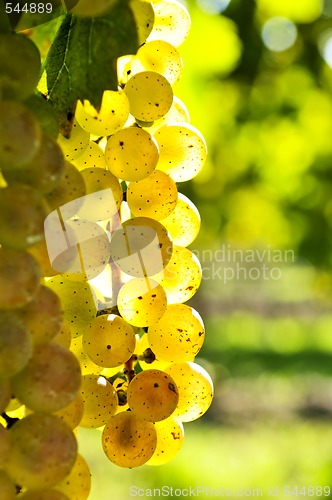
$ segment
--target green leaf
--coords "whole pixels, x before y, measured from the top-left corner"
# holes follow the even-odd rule
[[[92,18],[81,18],[70,15],[66,15],[60,27],[48,54],[45,66],[48,95],[53,104],[59,120],[60,129],[67,135],[77,100],[87,99],[97,108],[101,105],[103,90],[117,90],[116,59],[123,55],[136,53],[138,46],[136,26],[133,15],[126,1],[120,0],[105,16]]]

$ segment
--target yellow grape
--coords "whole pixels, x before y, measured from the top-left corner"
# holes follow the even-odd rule
[[[135,414],[144,419],[153,422],[161,421],[169,417],[174,411],[177,405],[179,397],[176,385],[171,376],[160,370],[154,369],[149,369],[140,372],[130,381],[127,392],[127,397],[128,405]]]
[[[35,259],[27,252],[12,250],[0,246],[0,308],[9,310],[21,307],[32,301],[40,289],[40,280],[41,276],[40,269]]]
[[[159,360],[155,355],[151,349],[151,347],[148,341],[148,336],[145,332],[141,337],[136,340],[136,346],[135,353],[138,358],[139,366],[144,370],[151,369],[151,368],[155,369],[164,370],[169,364],[169,362]]]
[[[136,342],[133,328],[121,317],[114,315],[101,315],[92,320],[83,335],[83,347],[85,351],[94,363],[103,367],[110,368],[119,366],[123,364],[130,358],[134,351]]]
[[[74,465],[77,453],[77,445],[75,437],[70,428],[56,416],[44,413],[33,413],[18,421],[10,428],[11,442],[11,450],[6,464],[5,469],[15,483],[33,489],[39,489],[52,487],[68,475]]]
[[[50,210],[48,205],[40,192],[24,184],[15,184],[7,187],[0,188],[0,244],[7,246],[11,248],[21,250],[38,243],[44,238],[44,221]]]
[[[28,108],[16,101],[0,101],[0,164],[9,168],[20,167],[29,162],[38,151],[41,143],[41,130],[37,121]]]
[[[162,117],[151,124],[145,127],[144,123],[142,126],[147,129],[149,133],[154,134],[158,129],[167,124],[171,125],[180,122],[190,123],[190,118],[189,113],[185,105],[178,97],[174,96],[172,105],[169,111]]]
[[[16,488],[14,483],[8,475],[7,475],[5,471],[1,470],[0,471],[0,496],[1,500],[14,500],[17,498],[16,495]]]
[[[151,2],[143,2],[140,0],[130,0],[129,5],[133,13],[135,19],[137,31],[138,39],[138,44],[141,45],[145,42],[151,32],[153,28],[154,18],[154,10]]]
[[[13,390],[16,397],[23,403],[31,409],[35,411],[42,411],[53,412],[65,407],[74,400],[78,393],[81,381],[81,371],[79,363],[73,353],[58,345],[50,343],[35,345],[33,353],[25,367],[12,379]]]
[[[148,278],[134,278],[123,284],[119,292],[117,305],[121,315],[126,321],[132,325],[142,327],[148,326],[159,320],[163,315],[166,309],[167,303],[166,295],[164,289],[156,282]]]
[[[163,465],[171,461],[179,452],[183,446],[184,438],[184,431],[183,424],[171,416],[163,421],[157,422],[155,424],[157,435],[157,446],[155,452],[147,463],[147,465],[151,465],[156,466]]]
[[[56,335],[52,338],[52,342],[66,348],[66,349],[70,349],[71,343],[71,332],[69,326],[68,321],[63,321],[61,326]]]
[[[119,181],[110,171],[96,167],[84,169],[80,171],[85,183],[87,196],[86,194],[83,204],[78,212],[78,217],[92,221],[99,221],[112,218],[120,209],[121,204],[123,200],[123,192]]]
[[[28,362],[32,354],[32,339],[29,331],[26,325],[14,313],[8,312],[0,312],[0,377],[6,378],[12,377],[23,369]]]
[[[66,160],[69,162],[75,160],[84,153],[87,148],[89,144],[90,138],[89,133],[84,130],[78,123],[75,118],[70,134],[70,138],[66,138],[60,134],[58,138],[58,143],[62,149]]]
[[[95,222],[85,220],[76,219],[67,221],[64,225],[63,240],[57,239],[57,233],[53,232],[53,240],[46,239],[53,268],[63,275],[66,278],[72,281],[85,281],[96,277],[104,270],[108,263],[110,258],[110,245],[108,237],[102,227]]]
[[[138,467],[147,462],[152,455],[156,447],[157,441],[157,434],[153,423],[140,418],[131,411],[124,411],[110,418],[105,426],[102,436],[102,441],[103,449],[108,459],[116,465],[126,468]]]
[[[81,335],[87,326],[96,314],[97,309],[96,306],[94,296],[88,283],[84,282],[76,282],[70,281],[60,276],[56,276],[47,281],[46,285],[52,289],[60,298],[64,313],[64,317],[70,327],[73,337]]]
[[[46,243],[45,238],[38,243],[27,248],[27,252],[33,256],[37,262],[40,268],[41,276],[45,277],[49,277],[54,276],[59,273],[55,270],[54,270],[52,266],[50,261]]]
[[[165,115],[169,110],[172,104],[173,98],[173,93],[171,85],[165,77],[154,71],[142,71],[132,76],[128,81],[124,89],[129,100],[130,108],[130,113],[137,119],[146,122],[154,121]]]
[[[169,232],[172,238],[173,244],[185,247],[191,244],[195,239],[199,232],[201,221],[199,212],[193,203],[186,196],[179,192],[177,204],[170,215],[160,221]]]
[[[168,304],[182,303],[188,301],[196,292],[200,285],[202,277],[202,270],[198,258],[187,248],[174,245],[171,259],[163,271],[163,272],[158,275],[153,277],[165,290]]]
[[[181,56],[175,47],[166,41],[160,40],[155,40],[146,43],[139,48],[136,55],[133,66],[134,72],[143,71],[154,71],[164,76],[171,85],[173,85],[182,77],[183,64]]]
[[[1,424],[0,425],[0,468],[2,468],[6,462],[10,452],[11,443],[9,431]]]
[[[116,392],[112,385],[102,376],[90,374],[82,376],[81,393],[84,404],[84,410],[82,418],[80,422],[80,427],[91,428],[98,428],[105,424],[109,419],[116,412],[118,401]]]
[[[158,221],[147,217],[138,217],[125,221],[122,225],[117,228],[112,237],[111,244],[111,256],[114,263],[119,269],[128,275],[141,278],[154,275],[161,271],[168,263],[172,254],[172,244],[167,231]]]
[[[107,167],[103,150],[101,148],[96,142],[90,141],[88,146],[84,153],[77,159],[72,161],[76,168],[80,171],[87,168],[99,168],[106,169]]]
[[[177,408],[174,413],[174,416],[183,422],[189,422],[198,419],[207,411],[211,404],[213,396],[213,383],[210,376],[205,369],[195,363],[189,362],[173,363],[165,370],[175,381],[178,387],[179,397]]]
[[[165,218],[172,212],[176,205],[178,196],[178,191],[175,183],[172,178],[163,172],[156,169],[152,174],[142,180],[130,183],[127,190],[127,202],[132,213],[136,216],[150,217],[150,218],[158,220]]]
[[[122,91],[113,91],[105,90],[103,96],[101,106],[98,112],[89,101],[85,100],[84,102],[78,101],[76,111],[76,119],[81,127],[87,132],[96,136],[106,136],[114,134],[118,130],[123,127],[127,120],[129,115],[129,102],[126,94]]]
[[[83,202],[83,198],[86,193],[86,188],[84,180],[81,174],[73,164],[66,162],[64,175],[55,188],[44,196],[51,210],[55,210],[59,209],[64,220],[68,219],[76,214]]]
[[[94,0],[92,3],[91,0],[80,0],[71,11],[71,13],[80,17],[92,17],[102,15],[116,3],[116,0]]]
[[[69,475],[65,477],[62,481],[56,485],[56,491],[59,491],[66,495],[70,500],[86,500],[88,499],[91,487],[91,474],[88,465],[82,456],[78,454],[74,465]]]
[[[62,327],[63,321],[63,313],[61,303],[59,297],[49,288],[43,285],[42,284],[32,301],[17,311],[18,316],[21,318],[29,330],[34,344],[46,342],[52,340]]]
[[[158,0],[157,2],[153,2],[155,17],[153,29],[148,38],[147,41],[158,40],[163,40],[168,42],[177,47],[183,43],[189,32],[191,24],[190,16],[184,5],[177,0]]]
[[[77,428],[82,418],[84,410],[84,402],[81,394],[78,394],[75,399],[68,404],[68,405],[57,411],[53,413],[68,425],[72,429]]]
[[[57,491],[53,489],[42,490],[38,489],[39,490],[30,490],[23,493],[16,497],[17,499],[18,500],[70,500],[69,497],[61,492]]]
[[[13,32],[11,33],[1,33],[0,38],[0,89],[1,99],[16,99],[21,100],[26,99],[29,95],[33,93],[37,85],[40,75],[40,69],[41,63],[39,51],[34,42],[24,35]]]
[[[72,339],[70,349],[75,355],[79,362],[81,367],[82,375],[92,374],[97,375],[101,374],[102,370],[102,367],[93,363],[93,362],[86,353],[82,345],[83,337],[82,335]]]
[[[0,381],[0,413],[7,409],[10,404],[11,400],[11,387],[10,380],[8,379],[1,378]]]
[[[45,194],[55,188],[63,176],[65,171],[65,160],[61,149],[55,139],[43,133],[41,140],[41,144],[38,151],[28,163],[24,165],[24,168],[13,168],[11,164],[8,168],[3,167],[3,176],[8,184],[21,183],[28,185]]]
[[[184,304],[169,304],[160,320],[150,326],[148,332],[148,339],[153,351],[160,359],[171,362],[192,361],[202,347],[204,340],[204,327],[202,319],[196,310],[189,306]]]
[[[165,125],[157,130],[154,136],[160,148],[160,154],[157,169],[161,170],[167,173],[177,182],[187,181],[195,177],[205,164],[207,153],[207,147],[204,139],[200,132],[194,127],[187,123],[178,123],[171,125]]]
[[[146,131],[137,127],[128,127],[117,132],[109,138],[106,148],[105,153],[106,162],[109,169],[114,175],[120,179],[128,181],[135,181],[143,179],[152,173],[158,163],[159,153],[158,147],[152,136]]]

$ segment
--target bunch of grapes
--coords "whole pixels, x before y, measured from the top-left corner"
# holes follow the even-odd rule
[[[194,361],[204,342],[204,326],[199,313],[186,303],[196,292],[203,277],[199,261],[188,247],[198,234],[200,223],[199,213],[191,201],[178,191],[178,185],[193,178],[203,167],[207,152],[205,141],[199,131],[189,123],[189,115],[184,103],[173,94],[173,87],[182,75],[182,61],[178,48],[187,36],[190,25],[189,12],[176,0],[129,0],[137,24],[140,47],[137,54],[118,58],[118,91],[105,90],[100,109],[95,109],[88,100],[78,101],[69,139],[61,135],[50,102],[34,91],[39,78],[40,58],[35,45],[21,33],[0,34],[0,411],[0,498],[4,500],[15,498],[40,500],[87,499],[90,491],[90,472],[85,460],[77,452],[76,431],[78,427],[102,428],[102,447],[109,460],[120,467],[165,464],[179,452],[184,438],[183,423],[195,420],[206,412],[212,402],[213,388],[210,375]],[[87,14],[82,3],[78,15],[91,15],[91,3]],[[17,60],[8,63],[9,49]]]

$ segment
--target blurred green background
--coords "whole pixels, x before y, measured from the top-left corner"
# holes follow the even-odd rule
[[[269,498],[268,488],[279,486],[279,497],[283,498],[283,486],[330,485],[332,481],[332,312],[331,308],[332,274],[332,100],[332,0],[191,0],[186,2],[192,17],[192,32],[181,49],[185,65],[184,77],[174,91],[188,106],[193,123],[205,136],[209,150],[208,164],[195,180],[180,185],[180,190],[192,199],[202,214],[202,231],[191,247],[200,257],[205,273],[200,291],[191,303],[204,316],[207,332],[206,342],[197,360],[213,375],[215,386],[215,399],[209,412],[198,421],[185,425],[186,438],[183,450],[171,464],[158,468],[145,466],[134,470],[122,470],[110,464],[101,452],[99,431],[81,430],[81,451],[88,461],[94,477],[91,500],[129,500],[131,484],[141,488],[160,488],[164,485],[182,489],[191,487],[230,488],[229,496],[235,499],[238,488],[262,489],[261,498]],[[312,498],[308,489],[293,497]]]

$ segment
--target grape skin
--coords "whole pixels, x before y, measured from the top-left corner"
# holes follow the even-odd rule
[[[46,489],[48,490],[30,490],[21,494],[17,497],[16,496],[17,500],[71,500],[68,496],[59,491],[52,489],[53,490]]]
[[[19,318],[12,313],[6,312],[0,312],[0,377],[8,378],[13,376],[22,370],[28,362],[32,354],[32,339],[29,330]]]
[[[38,411],[54,412],[63,408],[73,401],[77,395],[81,384],[81,372],[79,364],[75,356],[69,351],[58,345],[50,343],[46,343],[35,346],[33,354],[24,369],[13,378],[13,389],[16,397],[31,409]]]
[[[10,435],[7,429],[0,424],[0,468],[4,466],[8,457],[10,452],[11,444]]]
[[[103,449],[108,459],[113,463],[121,467],[128,468],[137,467],[142,465],[147,462],[152,455],[157,445],[157,434],[153,423],[142,419],[137,416],[132,412],[121,412],[110,418],[105,426],[102,436],[102,441]]]
[[[8,475],[7,475],[5,471],[1,470],[0,471],[0,498],[3,500],[15,500],[16,498],[16,490],[15,485]]]
[[[74,465],[69,475],[64,478],[61,482],[56,485],[56,491],[62,492],[64,494],[71,500],[86,500],[88,499],[91,487],[91,476],[90,471],[88,465],[82,456],[78,454]]]
[[[82,377],[81,392],[84,404],[84,410],[80,425],[81,427],[90,428],[98,428],[105,424],[108,420],[116,411],[118,402],[116,392],[111,384],[103,376],[88,374]]]
[[[75,437],[70,428],[56,416],[44,413],[34,413],[18,421],[9,429],[12,444],[9,457],[5,467],[5,470],[16,483],[32,489],[39,489],[52,487],[68,475],[74,465],[77,453],[77,445]]]
[[[170,376],[161,370],[149,369],[138,373],[131,381],[128,387],[127,396],[128,404],[132,411],[141,418],[153,422],[161,421],[169,417],[174,411],[177,405],[179,397],[176,384]]]
[[[155,452],[147,463],[147,465],[158,466],[163,465],[171,461],[179,452],[183,446],[184,438],[184,428],[182,423],[178,421],[173,416],[166,419],[155,423],[155,426],[157,434],[157,446]]]

